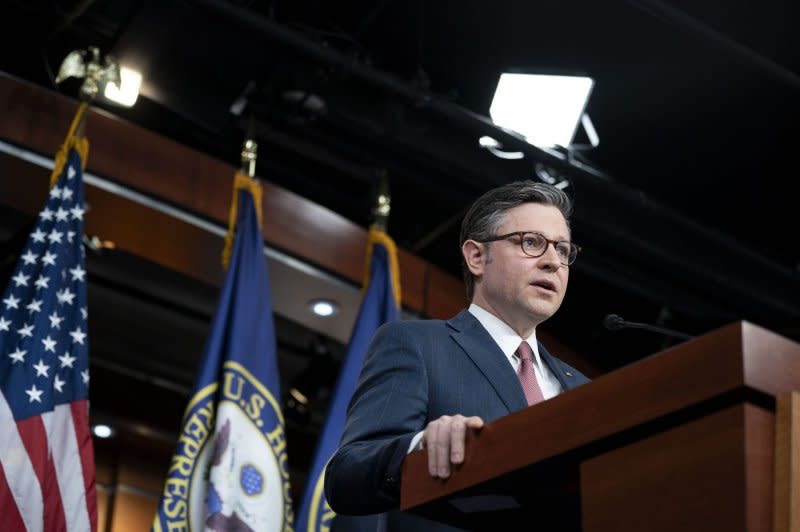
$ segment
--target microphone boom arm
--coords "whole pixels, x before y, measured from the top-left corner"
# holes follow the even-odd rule
[[[684,340],[689,340],[693,338],[693,336],[687,334],[653,325],[649,325],[640,323],[626,321],[625,326],[632,328],[652,331],[657,332],[664,335],[673,337]]]
[[[609,314],[604,319],[603,324],[605,328],[612,331],[616,331],[627,328],[631,328],[649,331],[684,340],[688,340],[693,338],[693,336],[677,331],[653,325],[642,323],[628,321],[615,314]]]

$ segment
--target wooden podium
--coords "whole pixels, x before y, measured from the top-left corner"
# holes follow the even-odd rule
[[[791,392],[800,390],[800,345],[748,322],[737,322],[601,377],[588,384],[487,425],[479,434],[468,439],[465,461],[445,482],[428,476],[424,451],[410,454],[403,466],[401,509],[471,530],[581,530],[585,532],[772,531],[797,530],[800,525],[798,442],[800,431],[800,399]]]

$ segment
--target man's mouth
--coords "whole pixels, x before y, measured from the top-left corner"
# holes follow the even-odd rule
[[[554,283],[548,280],[537,280],[531,283],[532,285],[543,288],[549,291],[555,292],[556,288]]]

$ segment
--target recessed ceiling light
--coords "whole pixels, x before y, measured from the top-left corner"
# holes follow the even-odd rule
[[[328,317],[334,314],[338,311],[339,305],[334,301],[326,299],[316,299],[309,302],[309,307],[316,316],[324,317]]]
[[[113,434],[113,430],[110,426],[103,424],[97,424],[92,427],[92,431],[95,436],[99,438],[110,438]]]
[[[491,118],[497,126],[515,131],[524,136],[529,143],[541,147],[549,147],[558,146],[569,147],[579,124],[594,83],[593,78],[578,76],[503,73],[500,77],[490,109]]]

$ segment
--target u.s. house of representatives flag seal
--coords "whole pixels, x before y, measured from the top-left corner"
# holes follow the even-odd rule
[[[221,387],[214,383],[196,394],[187,413],[162,497],[162,507],[159,513],[165,515],[167,523],[166,530],[291,530],[291,515],[287,457],[282,418],[275,413],[280,411],[274,397],[249,371],[234,361],[225,361]]]
[[[252,193],[262,193],[252,182],[237,180],[237,184],[247,189],[239,192],[237,230],[231,261],[192,399],[188,405],[153,527],[153,531],[292,531],[293,520],[283,416],[277,399],[280,395],[270,294],[261,238]]]

